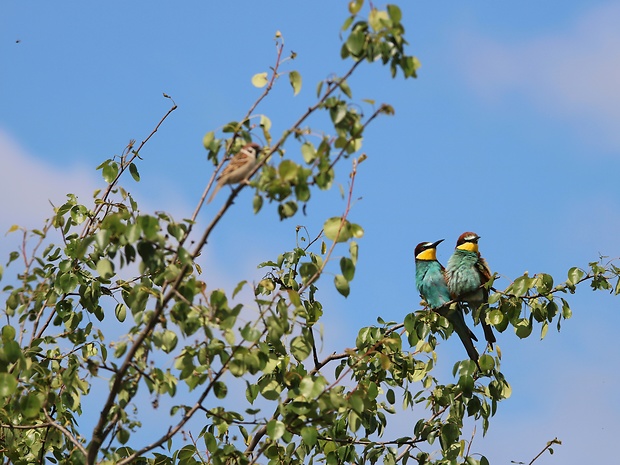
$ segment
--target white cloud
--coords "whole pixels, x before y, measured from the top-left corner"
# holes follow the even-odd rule
[[[595,8],[576,20],[574,24],[562,31],[516,43],[504,43],[491,37],[485,37],[469,33],[459,38],[459,53],[463,60],[462,67],[470,83],[482,97],[496,100],[511,94],[526,97],[543,111],[574,123],[578,132],[613,148],[620,148],[620,133],[617,129],[620,124],[620,14],[620,5],[616,2]]]
[[[78,196],[80,200],[88,204],[97,185],[94,176],[94,170],[83,167],[70,167],[62,168],[36,158],[31,155],[9,134],[0,128],[0,154],[2,154],[2,165],[0,171],[0,196],[3,200],[2,211],[0,218],[0,233],[4,234],[13,223],[28,228],[37,228],[42,226],[45,219],[53,215],[53,209],[50,202],[57,206],[62,205],[66,198],[66,194],[70,192]]]

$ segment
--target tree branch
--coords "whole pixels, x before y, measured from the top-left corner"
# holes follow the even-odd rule
[[[160,120],[150,134],[144,139],[128,161],[124,159],[114,180],[108,184],[108,186],[100,200],[100,202],[95,208],[92,215],[86,223],[82,232],[81,239],[93,233],[91,229],[94,225],[97,217],[107,203],[107,200],[114,187],[118,182],[120,178],[133,161],[138,158],[141,150],[156,132],[171,113],[177,109],[177,106],[169,95],[164,94],[164,97],[171,99],[174,104]],[[131,142],[126,149],[128,153],[134,145]]]
[[[541,450],[541,452],[537,455],[530,461],[528,465],[532,465],[539,457],[543,455],[544,452],[548,450],[552,450],[551,447],[555,444],[561,445],[562,443],[557,437],[546,443],[548,444]]]
[[[71,443],[75,445],[78,450],[86,457],[87,456],[87,452],[83,445],[74,437],[72,433],[63,426],[56,422],[51,418],[46,410],[44,410],[44,414],[49,423],[45,426],[50,426],[59,430]]]

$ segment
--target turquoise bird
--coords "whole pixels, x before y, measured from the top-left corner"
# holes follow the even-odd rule
[[[428,242],[423,242],[417,245],[414,252],[416,268],[416,285],[421,296],[433,310],[448,319],[462,342],[469,357],[477,363],[479,355],[472,341],[477,341],[476,337],[466,325],[462,311],[460,307],[451,308],[447,304],[452,300],[444,275],[444,268],[438,261],[436,257],[436,248],[444,239],[432,243]]]
[[[478,245],[479,236],[473,232],[464,232],[457,240],[455,251],[449,260],[445,273],[450,294],[453,299],[466,303],[472,311],[477,309],[482,304],[488,302],[489,291],[483,285],[491,279],[492,274],[486,261],[480,256]],[[491,347],[496,340],[491,327],[486,321],[486,312],[481,310],[480,319],[486,340]]]

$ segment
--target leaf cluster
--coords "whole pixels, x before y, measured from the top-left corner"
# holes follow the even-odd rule
[[[277,123],[287,128],[277,137],[271,126],[276,117],[254,112],[283,75],[297,96],[303,90],[301,73],[281,68],[296,56],[283,57],[284,40],[276,33],[276,61],[270,72],[256,74],[251,82],[263,91],[245,115],[205,134],[202,142],[215,169],[191,218],[176,219],[164,212],[144,213],[120,181],[140,182],[141,149],[176,108],[175,102],[141,145],[131,141],[121,153],[99,164],[103,185],[89,205],[70,193],[40,230],[27,231],[15,226],[10,232],[23,234],[22,248],[9,254],[7,266],[20,268],[3,287],[5,321],[0,333],[0,456],[7,463],[152,464],[354,463],[487,464],[486,458],[470,452],[473,439],[467,440],[466,419],[481,423],[485,433],[501,401],[510,397],[511,387],[500,370],[501,351],[482,354],[478,363],[456,360],[449,383],[438,378],[436,347],[454,331],[446,317],[427,309],[407,310],[403,323],[379,321],[377,325],[361,328],[354,343],[338,341],[343,351],[321,354],[323,305],[319,293],[327,275],[344,298],[351,294],[364,228],[351,219],[355,177],[366,155],[362,153],[365,129],[377,116],[394,114],[391,106],[368,101],[370,115],[361,111],[347,80],[367,62],[388,66],[392,76],[415,77],[420,63],[406,52],[401,10],[393,4],[381,10],[371,6],[362,18],[363,0],[351,0],[340,55],[351,65],[344,74],[318,82],[315,102],[294,121]],[[342,213],[322,219],[323,229],[313,234],[297,225],[294,247],[258,265],[266,273],[257,284],[241,280],[232,292],[210,288],[199,259],[211,235],[243,189],[252,188],[255,214],[271,203],[283,221],[305,212],[314,192],[332,189],[346,159],[352,160]],[[557,286],[549,274],[519,277],[505,290],[491,293],[488,306],[474,311],[474,321],[484,317],[501,332],[513,325],[518,337],[528,337],[539,324],[543,338],[551,322],[570,318],[571,310],[565,297],[587,280],[595,290],[620,291],[619,270],[613,263],[596,262],[587,271],[571,268],[567,280]],[[219,170],[246,142],[265,140],[258,162],[246,183],[235,186],[219,209],[204,226],[197,219]],[[386,437],[389,422],[404,409],[412,420],[398,437]],[[144,444],[135,437],[154,410],[167,420],[161,424],[148,424],[151,440]],[[97,399],[97,408],[91,409],[85,399]],[[85,417],[93,422],[92,430],[83,427]],[[316,130],[327,121],[330,130]],[[144,398],[152,402],[145,413]]]

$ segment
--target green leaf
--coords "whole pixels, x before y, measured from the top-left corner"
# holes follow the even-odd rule
[[[297,183],[295,186],[295,195],[297,199],[301,202],[307,202],[310,198],[310,191],[309,187],[306,183],[305,181],[303,182]]]
[[[263,199],[261,195],[257,194],[253,197],[253,211],[256,215],[261,209],[263,204]]]
[[[225,398],[227,394],[228,390],[227,386],[224,382],[220,381],[216,381],[213,385],[213,390],[216,397],[216,398],[221,399]]]
[[[116,178],[118,174],[119,168],[117,162],[111,162],[103,165],[102,174],[104,181],[108,183],[112,183]]]
[[[306,337],[302,336],[295,336],[291,341],[290,348],[291,346],[291,353],[300,363],[304,360],[310,355],[312,348],[311,344]]]
[[[7,262],[7,266],[14,261],[19,258],[20,254],[16,251],[12,251],[9,255],[9,259]]]
[[[340,88],[345,95],[350,98],[352,98],[352,93],[350,88],[346,81],[347,80],[341,80],[339,84]]]
[[[570,319],[572,316],[572,311],[568,303],[565,299],[562,298],[562,315],[564,319]]]
[[[247,283],[247,280],[242,280],[244,281],[239,282],[233,291],[232,295],[233,299],[242,289]]]
[[[458,381],[458,384],[462,391],[466,398],[467,397],[471,397],[474,387],[474,380],[472,376],[467,375],[465,376],[461,376]]]
[[[271,142],[272,138],[270,132],[271,126],[272,124],[270,119],[265,115],[261,115],[259,124],[263,131],[263,134],[266,140],[267,144],[267,145],[271,145]]]
[[[126,318],[126,315],[127,309],[126,305],[122,303],[118,303],[115,308],[115,315],[119,322],[124,322]]]
[[[359,225],[354,223],[350,223],[349,227],[349,231],[351,236],[359,239],[359,238],[363,237],[364,233],[364,232],[363,228]]]
[[[309,262],[305,262],[300,265],[299,272],[304,283],[305,283],[317,273],[319,269],[315,263]]]
[[[359,247],[357,243],[355,241],[351,241],[350,243],[349,250],[351,258],[353,265],[356,265],[357,263]]]
[[[29,393],[20,403],[21,414],[28,418],[33,418],[38,416],[41,412],[41,408],[42,404],[41,399],[37,395],[33,393]]]
[[[330,116],[334,124],[337,124],[344,120],[345,117],[347,116],[348,110],[347,106],[344,104],[339,105],[335,106],[330,109]],[[341,137],[336,140],[335,145],[338,148],[342,148],[348,144],[349,140],[345,137]]]
[[[222,131],[222,132],[227,133],[233,133],[240,129],[241,127],[238,121],[230,121],[223,126]]]
[[[151,240],[155,240],[157,239],[160,228],[159,220],[155,217],[147,215],[142,215],[138,217],[137,222],[143,232],[146,239]]]
[[[272,440],[276,440],[282,437],[286,430],[284,423],[280,421],[276,420],[270,420],[267,424],[267,434]]]
[[[1,335],[2,341],[5,345],[8,341],[13,341],[16,335],[16,331],[14,327],[10,325],[5,325],[7,326],[2,327]]]
[[[444,424],[441,428],[441,432],[440,433],[441,437],[442,445],[445,450],[449,449],[449,446],[457,441],[459,437],[459,430],[458,426],[453,423],[448,422]]]
[[[211,132],[207,132],[203,138],[203,145],[205,149],[210,150],[212,142],[214,141],[215,135],[213,131],[209,131]]]
[[[359,57],[364,47],[365,41],[365,34],[361,31],[353,31],[349,36],[346,41],[345,45],[350,54],[355,57]]]
[[[395,23],[400,23],[400,22],[402,18],[402,13],[399,7],[395,5],[389,5],[388,3],[387,8],[388,14],[391,20]]]
[[[139,182],[140,180],[140,176],[137,167],[134,163],[131,163],[129,166],[129,170],[131,175],[136,182]]]
[[[334,281],[335,286],[338,292],[345,297],[347,297],[348,296],[350,292],[350,288],[349,283],[343,275],[339,274],[335,276]]]
[[[327,220],[324,224],[323,229],[325,234],[328,239],[338,242],[345,242],[351,237],[349,228],[348,226],[349,224],[347,220],[344,220],[344,224],[340,225],[343,223],[343,219],[340,217],[332,217]]]
[[[363,0],[351,0],[348,5],[349,12],[353,15],[356,15],[360,10],[363,5]]]
[[[278,210],[281,219],[285,219],[294,216],[298,209],[297,203],[294,201],[287,201],[286,203],[279,205]]]
[[[96,267],[97,271],[102,278],[107,279],[114,275],[114,267],[112,262],[108,258],[104,258],[99,260]]]
[[[268,74],[267,72],[261,72],[263,73],[258,73],[253,76],[251,80],[252,84],[256,87],[258,88],[262,88],[266,86],[268,82],[267,78]]]
[[[256,341],[260,338],[261,332],[257,329],[250,323],[247,323],[240,331],[241,336],[247,341],[251,342],[255,342]]]
[[[318,433],[315,427],[307,426],[301,429],[301,436],[304,443],[309,446],[312,447],[315,445],[318,439]]]
[[[300,91],[302,86],[302,80],[301,76],[298,72],[293,70],[289,73],[289,77],[290,83],[293,88],[295,97]]]
[[[0,373],[0,398],[8,397],[14,394],[17,388],[17,381],[15,377],[10,373]]]
[[[116,433],[116,437],[120,444],[125,444],[129,441],[130,437],[130,433],[127,429],[123,428],[119,428]]]
[[[488,371],[492,370],[495,366],[495,362],[492,356],[491,356],[487,354],[483,354],[479,359],[479,364],[482,371]]]
[[[417,58],[412,56],[408,56],[401,60],[401,67],[403,71],[405,78],[411,77],[416,78],[417,76],[417,70],[420,68],[421,64]],[[393,110],[392,112],[386,114],[394,114]]]
[[[20,358],[21,354],[21,348],[17,341],[12,340],[4,342],[3,353],[4,351],[4,359],[10,363],[14,363]]]
[[[217,442],[213,434],[208,432],[205,432],[204,437],[205,446],[209,452],[213,453],[212,454],[216,452],[218,448]]]
[[[74,205],[70,211],[70,215],[74,223],[78,225],[84,222],[88,217],[88,211],[86,207],[82,205]]]
[[[304,160],[307,164],[311,164],[316,158],[317,154],[316,150],[311,142],[304,142],[301,147],[301,152]]]
[[[280,163],[278,169],[278,173],[281,178],[285,181],[290,182],[295,180],[300,167],[298,164],[291,160],[285,160]]]
[[[170,330],[166,330],[163,335],[162,340],[162,348],[166,353],[170,353],[176,346],[178,342],[178,337],[174,332]]]
[[[515,326],[515,331],[518,337],[524,339],[522,338],[527,338],[531,333],[533,328],[531,323],[528,319],[524,318],[521,318]]]
[[[317,86],[317,98],[319,98],[321,94],[324,83],[324,81],[319,81],[319,82]]]
[[[501,324],[503,320],[504,316],[502,312],[499,309],[495,308],[488,313],[488,317],[489,323],[490,323],[495,326]]]
[[[568,280],[570,284],[575,285],[582,279],[585,274],[582,270],[576,267],[572,267],[568,272]]]
[[[539,293],[544,294],[548,293],[552,289],[553,285],[553,277],[548,274],[542,273],[537,276],[536,287]]]
[[[73,291],[78,284],[78,279],[76,275],[70,272],[60,275],[56,283],[56,287],[63,293],[69,293]]]
[[[340,267],[343,275],[346,280],[349,281],[353,280],[355,272],[355,266],[350,258],[342,257],[340,261]]]

